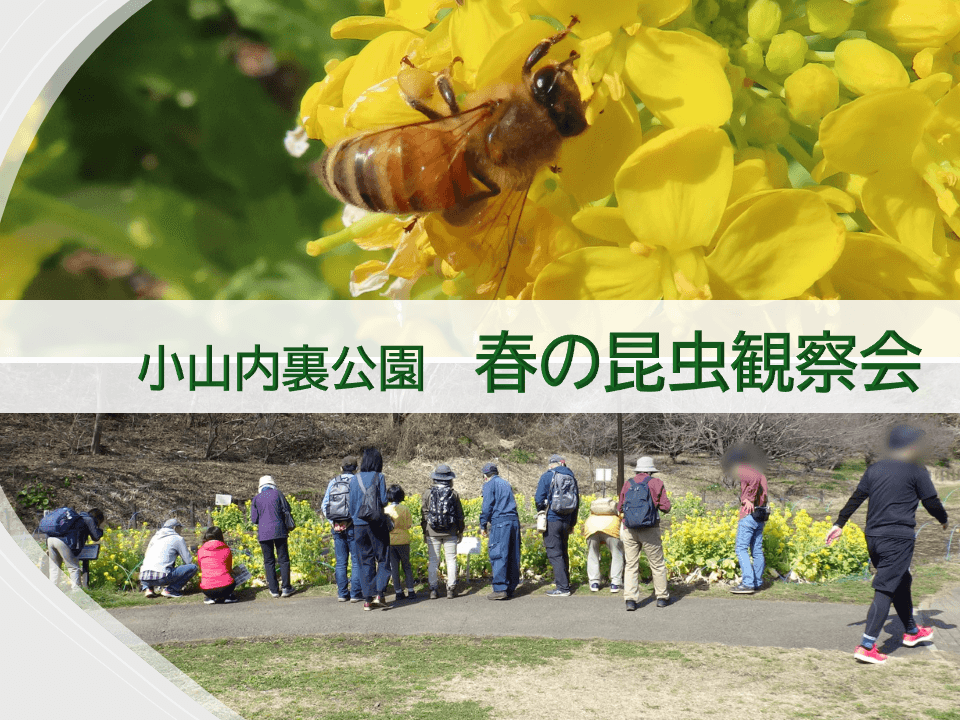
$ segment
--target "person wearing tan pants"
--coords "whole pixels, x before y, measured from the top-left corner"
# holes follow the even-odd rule
[[[652,572],[655,592],[658,607],[665,607],[670,601],[661,532],[659,527],[632,529],[621,525],[620,537],[623,543],[625,559],[624,588],[624,597],[629,609],[631,603],[635,606],[640,600],[640,590],[639,575],[641,550],[646,556]]]
[[[636,466],[636,475],[625,483],[621,491],[617,509],[622,518],[620,537],[623,543],[625,559],[624,576],[624,595],[627,611],[635,611],[640,598],[639,577],[640,554],[641,549],[647,557],[653,576],[657,608],[668,607],[670,602],[660,523],[660,512],[670,512],[671,503],[661,479],[655,476],[657,469],[652,458],[645,456],[638,459]]]

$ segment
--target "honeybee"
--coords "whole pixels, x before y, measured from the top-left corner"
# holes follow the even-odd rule
[[[498,296],[509,266],[528,190],[540,169],[555,164],[564,140],[581,134],[587,129],[586,111],[572,72],[576,51],[563,61],[545,63],[535,70],[553,46],[564,39],[578,20],[575,16],[565,29],[537,43],[523,63],[520,84],[503,84],[474,95],[466,108],[460,108],[448,71],[437,74],[435,86],[449,114],[438,112],[420,98],[404,93],[406,103],[426,117],[424,121],[360,133],[339,141],[325,152],[319,164],[321,182],[329,193],[341,201],[372,212],[422,216],[438,212],[447,224],[467,230],[467,236],[496,253],[507,242],[506,261],[477,287],[478,294]]]

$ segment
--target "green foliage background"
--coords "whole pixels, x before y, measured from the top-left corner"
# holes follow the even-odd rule
[[[82,66],[49,111],[24,162],[0,222],[0,248],[4,269],[0,282],[0,299],[130,298],[142,294],[145,283],[154,289],[148,295],[172,298],[331,298],[348,296],[349,271],[357,262],[352,245],[319,261],[306,256],[304,243],[321,235],[324,222],[337,223],[338,206],[320,187],[309,168],[323,150],[318,143],[301,159],[290,158],[283,147],[283,134],[294,127],[299,100],[308,85],[322,78],[325,62],[357,52],[355,41],[333,41],[328,28],[341,17],[383,10],[371,0],[153,0],[113,33]],[[137,269],[124,275],[64,269],[64,259],[83,249],[133,261]],[[259,78],[240,70],[250,53],[273,53],[276,68]]]

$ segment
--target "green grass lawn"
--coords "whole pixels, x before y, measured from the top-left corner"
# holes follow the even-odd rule
[[[510,638],[424,637],[349,636],[258,640],[235,640],[158,646],[158,650],[215,696],[247,718],[261,720],[364,720],[373,717],[395,720],[479,720],[501,718],[523,719],[660,717],[678,719],[730,716],[735,711],[762,718],[831,718],[835,720],[960,720],[960,665],[927,650],[903,651],[883,667],[857,665],[848,653],[698,645]]]

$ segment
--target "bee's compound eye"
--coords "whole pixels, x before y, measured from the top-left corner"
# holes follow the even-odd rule
[[[556,79],[556,69],[552,67],[545,67],[537,71],[533,78],[532,85],[532,89],[534,96],[542,105],[551,102]]]

